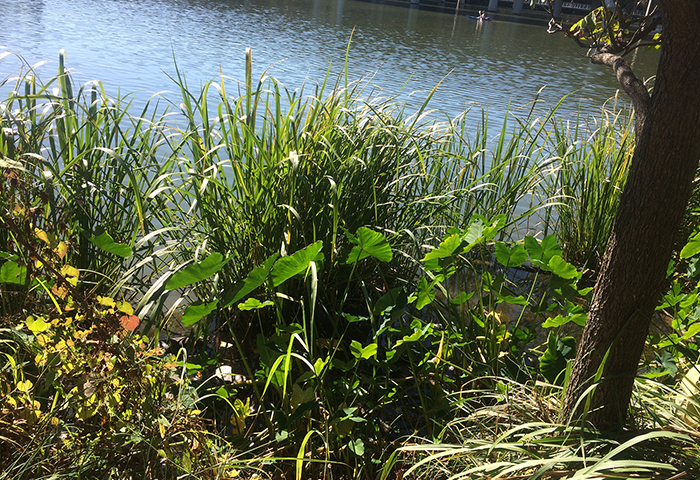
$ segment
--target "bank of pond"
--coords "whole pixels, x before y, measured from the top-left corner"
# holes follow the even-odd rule
[[[476,105],[457,118],[437,121],[427,102],[413,113],[391,99],[365,95],[363,84],[330,78],[306,91],[289,91],[272,77],[255,83],[249,74],[241,87],[211,81],[193,91],[178,72],[179,99],[154,97],[145,105],[131,106],[129,96],[111,97],[98,82],[76,85],[59,58],[59,74],[44,83],[30,72],[0,83],[13,89],[0,104],[1,229],[0,234],[0,478],[365,478],[596,478],[625,475],[670,478],[683,472],[698,476],[698,401],[693,380],[697,359],[696,202],[691,202],[641,367],[625,434],[611,439],[558,414],[599,265],[634,148],[633,117],[619,98],[602,106],[598,117],[566,121],[553,109],[510,112],[497,133],[489,130],[488,112]],[[477,128],[466,127],[474,114],[482,119]]]

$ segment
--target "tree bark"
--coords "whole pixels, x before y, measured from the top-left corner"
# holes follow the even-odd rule
[[[700,21],[700,0],[661,0],[663,15],[662,51],[655,85],[646,117],[638,131],[637,143],[627,180],[597,282],[587,324],[584,330],[565,397],[562,420],[579,420],[585,409],[586,401],[579,401],[601,370],[600,382],[590,395],[590,402],[586,420],[601,430],[621,429],[625,421],[635,378],[651,320],[662,289],[675,238],[687,203],[700,158],[700,35],[696,32]]]
[[[609,66],[613,69],[617,79],[624,91],[628,94],[632,101],[635,112],[635,133],[637,138],[641,138],[641,132],[647,117],[650,103],[650,96],[646,87],[642,81],[636,77],[629,64],[623,57],[611,53],[602,52],[592,54],[590,58],[592,63],[601,64]]]

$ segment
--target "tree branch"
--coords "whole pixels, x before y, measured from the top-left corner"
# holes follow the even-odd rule
[[[612,68],[623,90],[628,94],[632,101],[635,110],[636,118],[635,131],[638,139],[645,123],[650,103],[650,96],[644,83],[635,76],[628,62],[621,56],[605,52],[596,52],[591,55],[590,59],[592,63],[606,65]]]

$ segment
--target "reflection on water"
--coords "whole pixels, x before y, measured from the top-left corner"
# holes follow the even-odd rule
[[[457,115],[472,101],[488,107],[495,118],[507,108],[509,102],[517,106],[530,102],[541,87],[547,85],[542,98],[551,104],[576,89],[581,91],[564,107],[574,112],[581,101],[585,110],[591,111],[618,88],[613,75],[606,67],[591,65],[577,46],[560,35],[548,35],[543,27],[505,22],[479,23],[464,16],[348,0],[58,0],[49,2],[33,0],[4,0],[0,17],[0,46],[19,52],[30,61],[52,60],[44,76],[53,74],[59,49],[66,49],[68,63],[79,80],[102,79],[113,93],[120,84],[123,92],[173,90],[173,84],[163,72],[174,73],[173,55],[192,87],[223,74],[237,80],[244,79],[243,54],[245,46],[253,48],[255,77],[266,71],[292,89],[300,87],[307,79],[322,80],[330,64],[333,77],[343,71],[347,46],[352,36],[348,69],[351,79],[373,75],[372,84],[383,92],[417,104],[441,81],[431,106]],[[641,75],[652,75],[655,59],[643,54],[634,60]],[[0,61],[0,79],[8,75],[17,66],[7,59]]]

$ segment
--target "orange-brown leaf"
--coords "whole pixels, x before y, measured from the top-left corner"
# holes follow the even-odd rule
[[[139,317],[134,315],[125,315],[120,318],[120,323],[122,327],[129,331],[135,330],[139,323]]]

